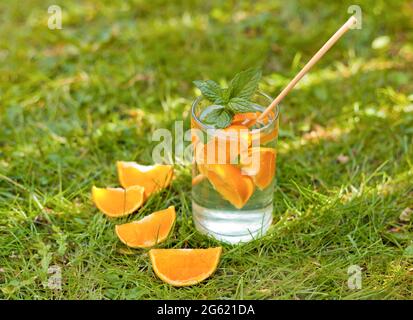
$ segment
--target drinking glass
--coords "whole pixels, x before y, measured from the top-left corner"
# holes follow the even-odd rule
[[[257,92],[252,99],[252,112],[235,114],[230,126],[224,129],[216,129],[202,121],[204,114],[218,107],[213,105],[201,96],[193,102],[191,123],[192,143],[194,150],[192,173],[192,205],[193,219],[197,230],[224,242],[231,243],[247,242],[265,234],[272,222],[273,206],[276,166],[276,147],[279,123],[278,119],[279,111],[279,106],[260,123],[255,120],[271,102],[272,98],[261,92]]]

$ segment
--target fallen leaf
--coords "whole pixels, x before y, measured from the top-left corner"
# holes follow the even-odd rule
[[[136,254],[136,252],[132,250],[125,248],[119,248],[117,251],[122,254],[129,255]]]
[[[337,160],[340,164],[345,164],[349,161],[349,157],[345,155],[341,154],[337,157],[336,161]]]
[[[265,294],[271,294],[271,290],[269,289],[259,289],[258,292]]]
[[[391,233],[396,233],[400,231],[402,229],[398,227],[391,227],[388,231]]]
[[[410,208],[405,208],[402,212],[399,217],[399,220],[403,222],[409,222],[412,214],[413,212],[413,210]]]

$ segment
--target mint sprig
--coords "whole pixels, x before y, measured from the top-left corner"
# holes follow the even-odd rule
[[[202,121],[217,128],[225,128],[229,126],[235,113],[244,113],[252,111],[255,111],[251,99],[258,87],[258,84],[262,75],[261,70],[257,68],[250,68],[235,75],[235,76],[230,82],[227,88],[220,87],[217,83],[211,80],[197,80],[193,82],[195,85],[201,92],[203,96],[217,106],[214,110],[206,114]]]

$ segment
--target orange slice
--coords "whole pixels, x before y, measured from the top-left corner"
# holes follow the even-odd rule
[[[251,144],[252,142],[251,135],[247,127],[243,125],[235,125],[233,124],[223,130],[227,133],[226,134],[233,140],[238,138],[238,153],[237,155],[241,152],[242,148],[247,148],[252,145]]]
[[[246,113],[241,113],[235,114],[232,121],[232,125],[243,125],[249,128],[255,125],[258,118],[261,114],[261,112],[248,112]],[[278,120],[275,120],[274,128],[270,131],[267,129],[265,133],[261,131],[259,135],[260,139],[259,144],[265,144],[275,139],[278,135]],[[274,118],[275,115],[273,111],[268,116],[263,119],[262,124],[267,125],[270,119]],[[251,135],[254,135],[255,130],[251,130]],[[244,122],[249,119],[248,123]]]
[[[148,197],[153,193],[158,191],[168,186],[171,182],[173,175],[173,165],[160,165],[160,164],[145,166],[147,165],[141,165],[135,162],[131,162],[117,161],[117,167],[120,183],[124,188],[137,185],[145,187],[145,196]]]
[[[195,139],[195,157],[198,164],[230,164],[233,159],[237,158],[240,153],[250,147],[252,142],[252,138],[248,131],[248,127],[241,125],[232,125],[219,132],[214,136],[205,144]]]
[[[199,174],[192,179],[192,186],[194,186],[200,183],[207,178],[206,177],[206,176],[201,173],[202,174]],[[200,173],[202,169],[203,171],[202,165],[201,168]]]
[[[212,165],[206,165],[203,169],[204,173],[214,188],[225,200],[229,201],[232,205],[238,209],[240,209],[245,206],[254,191],[254,184],[250,177],[246,175],[242,175],[240,168],[226,164],[216,164]]]
[[[220,256],[222,251],[222,247],[215,247],[217,248],[199,249],[151,249],[149,252],[150,257],[154,271],[159,278],[165,282],[174,286],[188,286],[196,284],[211,276],[218,266]]]
[[[252,177],[255,184],[258,188],[262,190],[266,188],[270,185],[274,178],[276,171],[276,153],[275,149],[271,148],[257,147],[249,150],[249,155],[248,159],[241,157],[241,160],[243,172],[245,172]],[[254,164],[256,160],[259,166]]]
[[[135,248],[144,248],[151,247],[165,240],[168,236],[176,219],[176,215],[174,206],[171,206],[167,209],[155,212],[147,216],[140,220],[129,223],[118,225],[115,228],[115,232],[121,241],[128,246]]]
[[[124,189],[122,188],[98,188],[93,185],[92,192],[92,197],[95,204],[103,213],[110,217],[118,217],[125,216],[135,211],[143,205],[144,199],[144,188],[140,186],[135,186]]]
[[[256,120],[260,114],[260,112],[248,112],[244,113],[241,113],[235,114],[232,121],[232,125],[239,125],[243,124],[246,119],[250,120],[249,124],[248,122],[248,127],[251,126],[253,126],[256,122]]]
[[[235,114],[232,121],[232,125],[243,125],[245,126],[250,127],[256,124],[256,121],[261,114],[262,113],[258,111],[256,112],[251,112],[241,113]],[[265,117],[262,122],[264,123],[262,124],[267,124],[269,120],[269,117],[273,118],[274,114],[275,113],[271,112],[270,112],[269,116]],[[245,123],[246,120],[249,120],[248,123]]]
[[[265,144],[269,142],[274,141],[278,136],[278,124],[275,124],[275,127],[271,131],[267,133],[263,133],[263,131],[260,135],[260,144]]]

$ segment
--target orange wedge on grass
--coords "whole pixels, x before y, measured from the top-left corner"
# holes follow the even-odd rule
[[[174,286],[187,286],[196,284],[208,278],[216,270],[222,250],[220,246],[215,248],[201,249],[151,249],[149,253],[153,269],[158,277],[165,282]]]
[[[146,248],[151,247],[165,240],[168,236],[176,219],[176,215],[174,206],[170,206],[169,208],[159,211],[153,213],[140,220],[129,223],[118,225],[115,226],[115,231],[120,240],[129,247],[138,248]]]
[[[93,185],[92,192],[92,197],[95,204],[98,208],[109,217],[120,217],[125,216],[135,211],[142,206],[145,198],[144,193],[144,188],[140,186],[135,186],[124,189],[122,188],[98,188]]]
[[[241,157],[241,161],[243,172],[244,172],[251,176],[256,186],[261,190],[265,189],[270,185],[274,178],[276,171],[276,151],[272,148],[257,147],[249,150],[249,158]],[[256,158],[259,162],[259,167],[254,163]]]
[[[142,206],[147,196],[169,185],[172,179],[173,173],[172,166],[165,165],[143,166],[133,162],[125,162],[119,161],[117,165],[120,182],[124,188],[104,188],[92,187],[92,197],[96,206],[109,217],[120,217],[125,216],[135,211]],[[222,249],[219,247],[206,249],[151,249],[149,253],[154,271],[163,281],[175,286],[187,286],[199,283],[210,276],[217,268]],[[171,206],[164,210],[158,211],[137,221],[116,226],[115,231],[120,240],[125,244],[134,248],[146,248],[151,247],[165,240],[171,231],[176,218],[175,208]],[[230,186],[220,183],[221,168],[208,166],[208,172],[219,189],[223,192],[229,194],[227,190]],[[241,203],[249,192],[247,188],[241,191],[242,195],[235,200],[236,204]]]
[[[138,185],[145,188],[145,196],[148,197],[153,193],[158,191],[166,187],[171,183],[173,175],[173,165],[162,165],[158,164],[152,165],[141,165],[135,162],[117,161],[117,167],[119,180],[121,185],[125,188]]]

